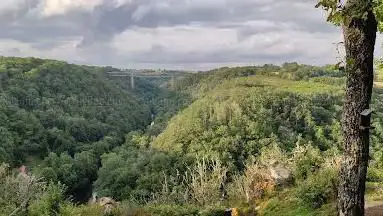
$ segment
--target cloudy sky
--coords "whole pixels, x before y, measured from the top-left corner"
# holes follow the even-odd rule
[[[326,23],[323,12],[314,8],[315,0],[0,0],[0,55],[11,56],[34,56],[64,60],[71,62],[85,64],[108,65],[129,68],[207,69],[227,65],[249,65],[293,61],[319,65],[336,62],[336,43],[341,41],[340,30]]]

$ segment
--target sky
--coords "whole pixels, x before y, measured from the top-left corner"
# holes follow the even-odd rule
[[[316,0],[0,0],[0,55],[9,56],[30,56],[63,60],[73,63],[97,65],[109,65],[121,68],[159,68],[195,70],[204,70],[223,66],[256,65],[269,63],[278,64],[295,61],[304,64],[321,65],[338,62],[337,43],[342,41],[341,30],[325,22],[325,12],[314,8]],[[379,53],[381,44],[379,41],[376,48]]]

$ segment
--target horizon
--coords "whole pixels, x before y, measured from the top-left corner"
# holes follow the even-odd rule
[[[162,71],[160,70],[169,71],[186,72],[193,73],[204,72],[208,72],[212,70],[225,68],[248,67],[261,67],[267,65],[269,65],[281,67],[284,65],[282,64],[287,64],[296,63],[301,66],[307,65],[308,66],[320,67],[331,66],[335,66],[336,64],[337,63],[329,64],[316,65],[310,64],[306,64],[298,62],[289,62],[275,63],[253,64],[248,64],[244,63],[243,65],[224,65],[207,69],[203,70],[199,70],[174,68],[147,68],[143,67],[135,68],[119,67],[111,65],[104,65],[90,64],[78,62],[73,62],[65,60],[55,59],[51,58],[47,58],[32,56],[6,56],[0,55],[0,58],[33,58],[45,60],[50,61],[56,61],[63,62],[68,64],[72,64],[80,66],[101,67],[111,67],[115,69],[123,71],[128,70],[146,71],[144,70],[153,71]]]

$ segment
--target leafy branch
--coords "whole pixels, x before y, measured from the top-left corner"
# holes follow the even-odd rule
[[[375,14],[378,20],[382,20],[383,16],[383,0],[376,0],[366,1],[362,3],[354,0],[319,0],[315,7],[317,8],[321,8],[328,12],[327,21],[339,26],[339,25],[343,24],[348,25],[346,24],[351,24],[353,20],[361,19],[366,20],[368,17],[369,12],[373,11]]]
[[[335,24],[338,25],[341,23],[342,19],[343,11],[344,7],[342,4],[341,0],[320,0],[316,5],[315,7],[317,8],[321,8],[328,12],[328,14],[327,21]]]

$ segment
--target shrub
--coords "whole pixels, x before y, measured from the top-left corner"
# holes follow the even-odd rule
[[[225,211],[225,208],[217,206],[212,206],[214,207],[208,207],[202,211],[200,212],[200,216],[220,216],[224,215]]]
[[[201,161],[197,161],[196,165],[189,171],[189,178],[190,176],[188,187],[192,197],[195,202],[199,204],[204,205],[208,203],[212,203],[218,200],[220,196],[221,190],[221,186],[223,185],[226,178],[227,168],[223,166],[219,160],[207,161],[203,160]]]
[[[311,145],[299,145],[294,149],[292,158],[293,174],[296,179],[301,180],[306,179],[306,177],[318,170],[323,162],[324,164],[324,159],[322,154],[319,149],[316,148]]]
[[[246,169],[243,175],[237,175],[233,177],[233,182],[229,185],[229,189],[228,191],[230,199],[235,200],[246,200],[247,203],[250,203],[258,199],[263,197],[265,194],[269,193],[274,190],[275,184],[267,169],[259,165],[254,163],[246,164]]]
[[[112,212],[114,214],[112,215],[121,216],[152,216],[152,214],[150,214],[148,210],[144,209],[144,207],[140,206],[132,206],[131,203],[122,203],[119,207]]]
[[[209,206],[204,209],[201,210],[201,209],[194,206],[190,206],[172,205],[153,205],[155,206],[150,206],[146,207],[147,212],[149,212],[154,216],[220,216],[224,215],[225,211],[225,208],[220,206]]]
[[[378,169],[373,167],[369,167],[367,171],[367,181],[370,182],[382,182],[383,180],[383,173],[382,171]]]
[[[34,201],[39,200],[44,193],[44,190],[46,186],[46,183],[41,181],[41,179],[38,179],[33,176],[29,176],[20,174],[13,174],[8,164],[0,164],[0,207],[1,211],[0,215],[15,215],[24,214],[27,210],[27,206]]]
[[[208,204],[213,204],[218,202],[222,196],[222,187],[225,183],[227,176],[227,169],[219,159],[202,159],[196,161],[194,165],[187,167],[187,171],[183,174],[178,172],[170,176],[165,176],[164,180],[162,183],[162,190],[153,194],[153,198],[149,203],[156,204],[166,204],[170,203],[185,204],[193,204],[199,206],[204,206]]]
[[[104,216],[104,208],[98,205],[87,205],[75,206],[71,206],[67,205],[69,206],[64,206],[61,210],[60,215],[65,216]]]
[[[167,205],[166,205],[158,205],[154,206],[149,206],[145,209],[153,215],[158,216],[200,216],[199,211],[197,208],[190,206]]]
[[[324,204],[329,203],[329,201],[336,199],[337,191],[336,192],[337,178],[337,169],[330,167],[326,167],[328,168],[323,168],[314,174],[310,175],[307,179],[299,184],[296,190],[296,195],[300,200],[302,205],[307,205],[310,207],[315,209],[320,207]]]
[[[49,184],[45,192],[40,199],[32,203],[28,208],[30,216],[44,216],[57,215],[61,214],[61,211],[64,205],[70,205],[70,202],[65,199],[64,196],[65,187],[64,186],[59,184],[57,185],[50,183],[52,184]]]
[[[245,172],[241,175],[234,175],[233,180],[229,186],[229,197],[232,199],[246,200],[247,203],[251,203],[251,202],[261,198],[268,194],[272,193],[275,189],[276,185],[275,181],[271,175],[269,168],[274,165],[278,163],[285,167],[289,166],[288,165],[288,160],[287,153],[281,149],[276,141],[272,139],[269,140],[274,141],[268,146],[263,148],[259,157],[255,159],[250,160],[245,166]]]

